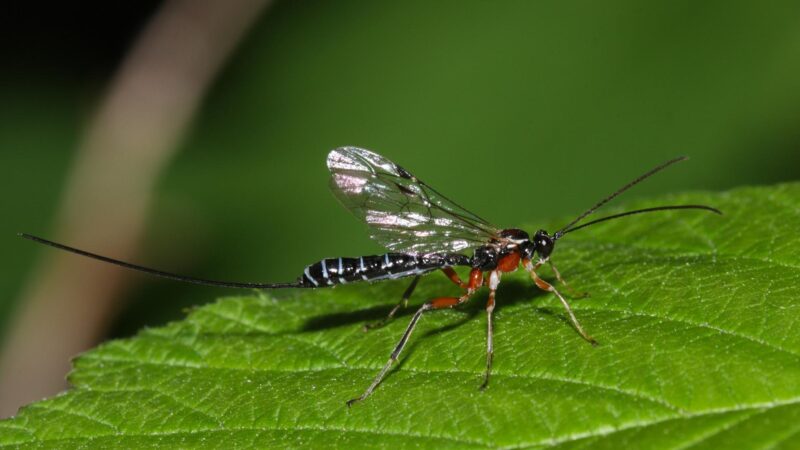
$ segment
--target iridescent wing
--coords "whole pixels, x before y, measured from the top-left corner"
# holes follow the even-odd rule
[[[392,251],[414,254],[460,252],[483,245],[496,238],[499,230],[494,226],[445,197],[398,165],[371,151],[354,147],[342,147],[329,152],[327,164],[331,174],[331,189],[338,199],[352,212],[371,228],[371,237]]]

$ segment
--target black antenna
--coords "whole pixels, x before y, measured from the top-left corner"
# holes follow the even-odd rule
[[[676,163],[689,159],[685,156],[681,156],[668,161],[654,168],[633,180],[596,204],[558,231],[553,235],[554,239],[558,239],[569,231],[571,227],[587,216],[591,214],[598,209],[616,197],[637,184],[658,172]],[[610,216],[609,218],[605,220],[610,220]]]
[[[180,275],[138,265],[85,251],[39,237],[24,233],[18,233],[18,236],[49,246],[83,256],[155,276],[172,280],[194,284],[220,287],[239,288],[266,289],[294,288],[305,287],[298,282],[292,283],[266,283],[234,282],[210,280]]]
[[[720,215],[724,214],[720,210],[706,205],[670,205],[666,206],[663,206],[647,208],[625,212],[604,217],[594,220],[576,227],[558,232],[559,237],[567,233],[574,231],[602,222],[626,216],[644,213],[666,210],[689,209],[696,209],[709,211]]]

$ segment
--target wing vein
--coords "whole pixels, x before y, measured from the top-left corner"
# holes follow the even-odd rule
[[[371,151],[354,147],[343,147],[331,151],[328,156],[328,166],[331,173],[331,190],[344,206],[371,228],[371,237],[392,251],[416,254],[432,253],[461,252],[480,246],[497,237],[498,229],[485,220],[446,197],[395,163]]]

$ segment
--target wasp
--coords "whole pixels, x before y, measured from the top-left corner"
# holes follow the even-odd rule
[[[503,274],[523,268],[537,287],[556,296],[564,307],[573,327],[588,343],[597,344],[580,323],[565,297],[553,284],[541,278],[536,271],[547,263],[559,283],[572,292],[551,259],[556,243],[567,234],[598,223],[631,215],[667,210],[692,209],[722,214],[718,209],[704,205],[668,205],[629,211],[580,223],[588,216],[625,191],[658,172],[688,158],[679,157],[666,162],[641,175],[600,201],[563,227],[551,234],[544,230],[529,233],[518,228],[499,228],[441,194],[401,166],[374,152],[356,147],[342,147],[331,151],[327,157],[331,190],[343,205],[369,227],[370,237],[388,249],[387,253],[369,256],[326,258],[307,266],[295,281],[286,283],[259,283],[218,281],[175,274],[99,255],[24,233],[22,237],[66,251],[156,276],[189,283],[234,288],[270,289],[331,287],[351,283],[413,278],[400,301],[383,321],[365,326],[366,330],[385,324],[406,304],[422,276],[438,270],[462,290],[461,296],[443,296],[428,300],[417,309],[384,366],[361,395],[348,401],[349,406],[370,396],[396,362],[422,316],[428,312],[456,307],[465,303],[482,287],[488,287],[486,364],[481,389],[488,387],[493,361],[493,316],[496,294]],[[468,277],[464,281],[455,270],[456,266],[469,268]]]

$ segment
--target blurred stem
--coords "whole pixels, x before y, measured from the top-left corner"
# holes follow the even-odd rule
[[[132,259],[139,245],[153,188],[160,174],[176,152],[177,146],[212,81],[245,33],[269,4],[270,0],[241,0],[233,3],[210,0],[172,0],[164,3],[144,29],[121,65],[86,132],[66,187],[54,228],[57,240],[125,259]],[[10,416],[22,405],[56,393],[64,388],[70,358],[94,345],[103,336],[110,321],[121,306],[119,302],[130,276],[117,268],[47,250],[24,290],[0,360],[0,417]]]

